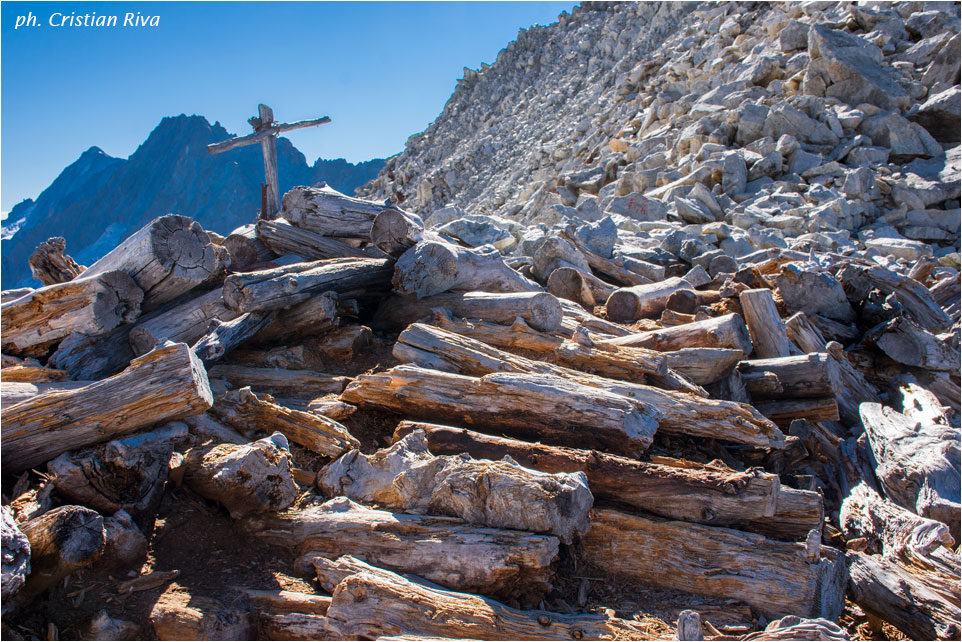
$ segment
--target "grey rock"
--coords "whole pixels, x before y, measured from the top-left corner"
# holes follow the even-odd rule
[[[674,201],[678,216],[688,223],[697,224],[712,222],[716,219],[711,212],[704,204],[699,201],[675,196]]]
[[[910,160],[917,157],[929,157],[942,155],[943,151],[941,147],[937,142],[923,127],[906,119],[896,112],[892,111],[887,111],[868,118],[861,124],[859,131],[870,138],[874,145],[889,148],[891,156],[896,162]]]
[[[455,205],[448,205],[433,211],[429,216],[424,219],[425,226],[431,228],[443,225],[458,218],[463,218],[467,216],[467,212],[462,208]]]
[[[889,149],[885,147],[865,146],[852,149],[844,158],[845,162],[851,166],[875,166],[887,163],[889,158],[890,153]]]
[[[821,315],[845,323],[851,323],[855,318],[855,313],[845,294],[844,289],[839,281],[829,274],[803,269],[795,264],[790,263],[782,266],[779,274],[773,278],[779,294],[789,308],[795,311]]]
[[[618,214],[639,221],[657,221],[664,220],[667,215],[667,206],[661,200],[649,198],[639,193],[633,193],[613,198],[605,207],[606,212]]]
[[[962,118],[960,118],[960,87],[957,85],[930,97],[909,119],[925,128],[938,142],[959,142],[962,129]]]
[[[545,280],[555,268],[562,266],[573,267],[582,273],[590,273],[590,268],[584,256],[567,240],[550,235],[541,245],[533,257],[532,273],[537,279]]]
[[[911,100],[907,92],[898,84],[893,73],[882,66],[883,55],[879,48],[861,37],[821,25],[813,25],[809,33],[808,49],[811,60],[805,75],[803,86],[804,93],[820,96],[833,96],[853,106],[863,103],[873,104],[883,109],[906,109]]]
[[[720,274],[734,274],[739,270],[736,261],[723,250],[719,250],[719,254],[712,257],[708,267],[708,271],[712,278],[716,278]]]
[[[875,183],[875,175],[873,171],[867,167],[860,167],[859,169],[851,170],[845,172],[845,176],[841,188],[842,192],[849,198],[860,198],[868,200],[880,197],[879,191]]]
[[[722,167],[722,179],[721,184],[723,192],[730,195],[740,194],[745,190],[748,174],[745,162],[739,154],[735,153],[728,153],[725,158]]]
[[[925,11],[915,13],[905,21],[905,28],[914,35],[924,38],[928,38],[949,31],[958,33],[960,29],[960,21],[958,17],[949,15],[941,11]]]
[[[602,166],[568,174],[564,178],[564,184],[572,190],[576,192],[585,191],[592,194],[597,194],[603,184],[605,176],[605,170]]]
[[[681,243],[681,245],[678,253],[678,257],[693,264],[700,265],[697,261],[697,258],[715,249],[699,239],[687,239]]]
[[[614,247],[618,241],[618,230],[613,220],[609,215],[600,220],[582,225],[576,229],[575,233],[589,250],[605,258],[611,258]]]
[[[518,242],[508,229],[499,225],[494,218],[485,216],[476,215],[453,220],[437,228],[437,232],[454,238],[472,247],[477,247],[488,244],[492,245],[500,251],[508,251]]]
[[[808,44],[809,25],[795,20],[791,20],[783,27],[778,36],[779,49],[783,52],[792,52],[796,50],[807,48]]]
[[[927,87],[932,88],[959,84],[960,78],[960,35],[956,34],[936,53],[921,80],[922,84]]]
[[[836,145],[840,140],[825,124],[811,118],[803,112],[788,104],[782,104],[771,108],[763,129],[765,135],[776,139],[787,134],[808,143],[818,145]]]
[[[892,256],[910,261],[916,261],[925,256],[932,256],[933,252],[932,248],[927,244],[923,242],[897,238],[876,238],[865,241],[866,247],[876,250],[884,255]]]

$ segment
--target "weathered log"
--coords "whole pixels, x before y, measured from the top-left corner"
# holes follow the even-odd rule
[[[656,420],[660,430],[711,437],[766,447],[781,448],[784,444],[784,435],[749,406],[667,391],[639,384],[609,379],[514,355],[447,331],[420,324],[414,324],[401,334],[394,348],[393,355],[403,362],[412,362],[422,367],[476,377],[483,377],[502,372],[522,373],[569,381],[578,386],[586,386],[629,401],[639,412]],[[479,419],[480,426],[486,424]]]
[[[361,407],[372,407],[426,419],[452,420],[562,444],[588,445],[613,452],[633,455],[646,449],[651,443],[658,421],[649,413],[644,413],[626,397],[547,374],[494,373],[480,378],[457,375],[403,364],[382,373],[358,376],[342,393],[341,399]]]
[[[354,360],[355,354],[362,351],[371,344],[373,336],[371,329],[366,326],[358,326],[354,325],[337,329],[323,335],[311,339],[306,343],[311,353],[321,360],[348,363]]]
[[[103,514],[112,514],[122,509],[136,518],[150,513],[158,506],[167,478],[169,462],[175,447],[174,442],[187,436],[186,425],[171,422],[163,428],[108,442],[95,448],[78,452],[67,452],[47,463],[47,474],[61,495],[74,503],[92,508]]]
[[[223,288],[223,299],[227,307],[238,312],[245,312],[286,308],[305,301],[314,295],[329,291],[340,293],[369,290],[388,289],[392,267],[387,259],[371,259],[345,258],[299,263],[283,267],[232,275],[226,279]]]
[[[702,306],[707,306],[720,301],[722,297],[722,292],[715,290],[701,290],[681,289],[671,294],[668,298],[665,305],[666,311],[673,311],[686,314],[694,314]]]
[[[629,257],[617,256],[610,258],[603,257],[590,250],[575,232],[575,225],[570,225],[561,232],[561,237],[569,241],[582,253],[592,270],[609,277],[616,283],[626,286],[632,286],[661,281],[666,277],[664,267]]]
[[[553,270],[546,280],[546,287],[548,292],[560,298],[575,302],[587,309],[593,309],[597,300],[586,276],[572,267],[560,267]]]
[[[341,640],[342,636],[335,623],[326,617],[327,610],[331,603],[331,597],[327,596],[283,590],[263,590],[241,589],[251,607],[254,626],[257,632],[257,638],[267,640],[291,640],[308,642],[314,640]]]
[[[48,365],[67,371],[72,379],[93,381],[102,379],[115,375],[128,366],[135,357],[129,341],[129,334],[135,326],[125,323],[107,334],[93,337],[78,333],[72,333],[63,340],[48,360]]]
[[[346,257],[365,258],[371,255],[345,242],[318,234],[309,230],[294,226],[282,217],[274,220],[260,219],[256,224],[257,236],[269,250],[279,255],[294,254],[308,261]]]
[[[589,312],[576,303],[563,299],[557,299],[562,307],[563,315],[561,327],[557,331],[567,337],[571,337],[578,327],[584,327],[593,331],[609,335],[613,337],[630,335],[631,331],[622,326],[600,318]]]
[[[950,328],[952,322],[948,315],[936,304],[927,288],[916,280],[879,266],[866,268],[849,263],[843,266],[837,274],[837,278],[846,286],[846,292],[850,298],[859,301],[866,297],[869,289],[876,288],[884,294],[894,294],[909,316],[924,329],[934,333],[944,332]]]
[[[28,596],[35,595],[52,586],[68,575],[92,564],[98,559],[103,551],[106,539],[103,518],[95,511],[78,506],[68,505],[55,508],[36,518],[20,524],[20,529],[29,541],[31,557],[30,562],[31,571],[21,592]]]
[[[393,444],[368,456],[356,450],[349,452],[320,471],[317,476],[317,486],[329,496],[343,495],[357,501],[380,504],[406,513],[456,516],[472,524],[555,535],[563,543],[568,544],[588,530],[587,514],[594,502],[583,473],[543,473],[523,467],[510,459],[493,461],[462,456],[434,456],[429,452],[424,431],[416,430]]]
[[[429,449],[436,455],[452,455],[466,452],[475,458],[496,460],[509,456],[524,466],[549,473],[584,471],[595,499],[612,501],[673,519],[763,532],[779,539],[802,540],[810,530],[821,527],[823,514],[821,497],[816,493],[779,487],[777,476],[755,469],[740,473],[727,468],[701,465],[681,460],[660,459],[658,463],[647,463],[594,451],[557,447],[486,435],[469,430],[419,422],[402,421],[395,431],[393,439],[397,440],[417,429],[425,431]]]
[[[277,315],[277,310],[269,310],[245,313],[229,321],[212,320],[205,334],[192,345],[191,349],[200,360],[207,366],[219,360],[233,349],[269,326],[275,319]]]
[[[202,595],[191,595],[186,588],[175,583],[170,585],[157,599],[148,616],[158,640],[243,640],[251,639],[251,626],[249,614],[222,602]]]
[[[835,397],[814,397],[810,398],[793,399],[789,398],[760,401],[754,402],[754,408],[781,428],[789,426],[794,419],[804,419],[815,422],[839,421],[840,417],[838,405]]]
[[[435,241],[446,242],[441,236],[432,232],[425,230],[424,224],[420,217],[392,207],[379,212],[375,218],[372,226],[370,239],[373,246],[388,255],[397,258],[421,241]]]
[[[262,343],[281,343],[296,338],[318,335],[331,331],[338,325],[338,296],[336,292],[325,292],[312,296],[303,302],[279,311],[277,316],[269,326],[259,332],[253,337],[252,341]]]
[[[321,394],[333,393],[340,394],[351,380],[347,377],[331,375],[310,370],[295,370],[276,367],[254,367],[220,364],[211,367],[209,374],[210,379],[224,379],[236,388],[247,386],[256,392],[279,396],[288,396],[313,398]]]
[[[326,396],[310,400],[307,404],[305,410],[313,413],[322,415],[336,421],[340,421],[353,414],[357,410],[356,406],[345,403],[335,398],[330,398]]]
[[[700,615],[696,611],[690,610],[683,610],[678,617],[676,631],[676,639],[680,641],[690,641],[699,642],[704,640]]]
[[[745,355],[741,350],[726,348],[684,348],[680,350],[663,353],[666,363],[671,370],[681,375],[693,383],[702,386],[716,383],[726,377],[734,367]],[[633,348],[620,348],[627,351]]]
[[[769,399],[826,397],[833,396],[839,388],[839,375],[837,363],[825,352],[795,356],[741,361],[737,367],[746,388],[753,399]],[[775,386],[770,385],[773,377]]]
[[[56,382],[61,382],[69,379],[69,373],[58,369],[41,367],[35,359],[30,359],[21,364],[9,367],[4,367],[0,373],[0,377],[3,383],[31,383],[38,384]]]
[[[824,618],[801,618],[797,616],[787,616],[768,624],[764,630],[736,638],[719,637],[714,639],[735,639],[747,642],[774,642],[778,641],[795,642],[802,640],[821,641],[843,641],[852,639],[848,632],[836,624]]]
[[[644,318],[653,318],[659,315],[665,308],[668,298],[676,291],[693,289],[692,284],[681,277],[672,277],[659,282],[628,287],[615,290],[608,298],[606,302],[607,315],[609,319],[621,322],[629,322]]]
[[[17,471],[36,466],[64,452],[105,441],[150,425],[202,413],[212,405],[212,396],[204,367],[185,344],[170,344],[133,360],[128,368],[118,375],[69,392],[50,392],[24,401],[6,409],[2,429],[2,462],[7,469]]]
[[[298,497],[298,488],[293,479],[291,458],[288,441],[282,433],[276,432],[269,437],[246,444],[223,444],[191,449],[185,456],[186,469],[185,483],[199,495],[222,504],[234,519],[240,518],[252,511],[277,511],[287,509]]]
[[[539,355],[551,353],[566,341],[562,338],[533,329],[521,318],[516,319],[508,325],[456,318],[447,309],[436,309],[431,311],[428,322],[432,325],[503,349],[529,351]]]
[[[895,503],[922,516],[957,525],[962,519],[962,506],[960,502],[960,448],[959,431],[948,426],[913,420],[887,406],[865,402],[860,408],[863,425],[877,462],[876,475],[887,496]]]
[[[280,432],[291,441],[323,456],[335,457],[350,449],[359,447],[359,443],[341,424],[320,415],[294,410],[275,404],[271,395],[255,395],[248,386],[228,393],[219,399],[211,410],[215,417],[244,433],[254,428],[267,432]]]
[[[771,291],[762,287],[761,289],[747,290],[740,293],[739,299],[751,337],[755,356],[764,359],[790,356],[789,343],[785,329],[774,303]]]
[[[295,187],[283,196],[281,216],[295,226],[323,236],[358,239],[366,241],[370,239],[371,229],[377,214],[390,206],[387,204],[364,200],[347,196],[327,186],[321,187]]]
[[[193,344],[205,334],[212,320],[231,321],[239,316],[237,312],[229,309],[224,305],[221,289],[219,289],[200,295],[155,316],[137,323],[135,327],[129,330],[129,341],[135,355],[141,355],[163,344],[165,340]]]
[[[124,570],[140,567],[147,558],[148,546],[146,538],[134,522],[131,516],[125,510],[120,510],[109,517],[104,518],[105,543],[103,552],[98,560],[98,567],[102,568]]]
[[[74,332],[92,336],[106,334],[121,324],[131,322],[140,315],[143,292],[131,278],[122,272],[112,271],[67,282],[43,287],[25,296],[1,305],[2,352],[17,356],[43,356],[53,344]]]
[[[250,515],[240,522],[242,528],[268,543],[289,550],[295,555],[334,557],[349,553],[369,562],[398,572],[411,573],[451,589],[538,600],[549,590],[550,566],[558,551],[558,541],[555,537],[508,530],[471,526],[456,518],[413,515],[370,509],[342,497],[302,510]]]
[[[248,266],[266,262],[277,258],[277,254],[270,250],[257,236],[255,224],[247,224],[232,231],[224,240],[222,244],[228,251],[231,257],[233,271],[247,271]]]
[[[547,356],[547,360],[562,366],[577,370],[615,379],[644,383],[646,374],[666,375],[668,370],[666,355],[644,348],[615,346],[593,338],[592,333],[582,326],[575,331],[572,340],[559,345]]]
[[[867,332],[866,339],[874,342],[879,349],[892,359],[903,364],[933,370],[958,372],[962,364],[958,350],[953,348],[944,341],[906,318],[895,318]]]
[[[752,342],[749,336],[749,332],[741,316],[734,313],[689,324],[634,334],[605,340],[608,344],[632,347],[643,347],[664,352],[693,347],[724,348],[739,350],[748,355],[752,350]]]
[[[373,322],[374,326],[396,329],[401,329],[431,314],[435,308],[447,309],[456,316],[510,325],[519,317],[534,329],[549,332],[556,330],[561,324],[563,313],[559,299],[545,292],[503,293],[470,292],[465,293],[447,293],[418,300],[413,297],[392,297],[384,301],[377,311]]]
[[[42,479],[36,487],[31,487],[18,495],[14,488],[14,499],[10,502],[9,507],[13,514],[15,520],[19,523],[39,516],[51,509],[55,503],[52,497],[55,485],[49,479]],[[28,481],[28,473],[24,473],[17,481]]]
[[[514,293],[525,292],[542,292],[541,286],[507,266],[502,259],[501,255],[495,248],[465,248],[448,243],[433,241],[423,241],[404,252],[396,262],[392,284],[395,292],[402,295],[412,295],[419,299],[436,295],[452,290]]]
[[[131,276],[144,293],[143,310],[150,310],[174,299],[200,284],[218,272],[219,268],[216,250],[200,224],[185,216],[170,214],[155,219],[133,234],[103,257],[85,270],[84,279],[113,271],[121,271]]]
[[[486,597],[441,590],[408,580],[395,573],[372,567],[349,557],[343,557],[335,561],[317,558],[315,568],[321,585],[334,585],[331,603],[327,611],[327,617],[338,623],[342,636],[377,639],[385,635],[410,634],[420,638],[429,637],[488,640],[546,640],[601,639],[638,640],[653,639],[642,627],[632,622],[602,615],[565,615],[544,611],[524,611],[511,608]]]
[[[64,237],[52,237],[38,245],[28,259],[32,277],[47,286],[69,281],[80,275],[86,269],[79,265],[69,256],[64,254],[66,243]]]
[[[2,537],[2,557],[0,557],[0,571],[2,571],[2,581],[0,581],[0,595],[2,595],[3,611],[6,611],[8,601],[16,595],[23,586],[31,570],[30,561],[31,552],[29,540],[20,529],[6,506],[0,508],[0,537]]]
[[[592,527],[582,541],[584,559],[599,568],[605,569],[612,578],[704,595],[745,601],[768,618],[795,615],[806,617],[822,617],[834,621],[841,613],[844,603],[846,572],[844,557],[836,550],[820,546],[820,538],[815,540],[813,552],[803,543],[778,542],[759,535],[729,529],[627,514],[615,510],[595,508],[591,513]]]
[[[243,444],[248,442],[247,438],[216,420],[208,412],[191,417],[185,418],[184,423],[189,427],[191,434],[195,436],[202,442],[213,442],[216,444],[224,443],[237,444]]]
[[[953,323],[958,323],[962,314],[962,305],[960,295],[962,292],[962,276],[957,272],[954,276],[941,279],[930,288],[930,294],[934,302],[941,307]]]

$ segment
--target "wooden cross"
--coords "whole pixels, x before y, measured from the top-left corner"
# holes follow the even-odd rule
[[[299,121],[292,123],[275,123],[272,109],[261,103],[258,107],[259,115],[248,120],[255,132],[251,134],[208,145],[208,151],[214,154],[257,143],[261,143],[264,159],[266,191],[266,208],[261,213],[261,218],[270,219],[276,218],[280,210],[280,199],[277,167],[276,136],[281,133],[298,129],[317,126],[331,122],[330,118],[326,116],[318,119]]]

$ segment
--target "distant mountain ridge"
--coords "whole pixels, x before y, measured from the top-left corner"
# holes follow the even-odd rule
[[[39,285],[31,277],[27,259],[36,246],[51,236],[64,236],[68,253],[83,265],[90,265],[130,234],[154,218],[171,212],[190,216],[210,230],[223,234],[254,220],[261,204],[260,185],[264,179],[260,146],[250,146],[215,155],[207,152],[206,145],[232,137],[217,121],[212,126],[205,117],[182,115],[164,118],[128,159],[115,158],[92,146],[67,168],[34,200],[28,199],[14,206],[4,222],[5,238],[0,243],[3,289]],[[343,159],[317,160],[312,166],[286,137],[277,140],[278,169],[281,194],[297,185],[313,185],[323,181],[343,193],[353,194],[356,187],[374,178],[385,162],[382,158],[352,165]]]

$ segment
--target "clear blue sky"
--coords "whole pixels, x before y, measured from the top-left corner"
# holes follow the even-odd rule
[[[93,144],[115,157],[127,158],[163,117],[182,113],[203,115],[234,133],[250,133],[247,121],[261,101],[271,106],[280,122],[330,115],[332,124],[289,134],[291,140],[309,159],[343,157],[353,163],[400,152],[408,136],[424,129],[441,111],[464,67],[476,69],[483,62],[492,63],[500,50],[516,37],[519,29],[554,22],[559,13],[576,5],[568,2],[3,2],[0,8],[0,77],[0,206],[4,212],[24,198],[37,196],[64,168]],[[122,24],[125,12],[160,16],[159,27],[55,27],[48,24],[51,13],[117,15]],[[15,28],[17,16],[36,15],[40,26]]]

